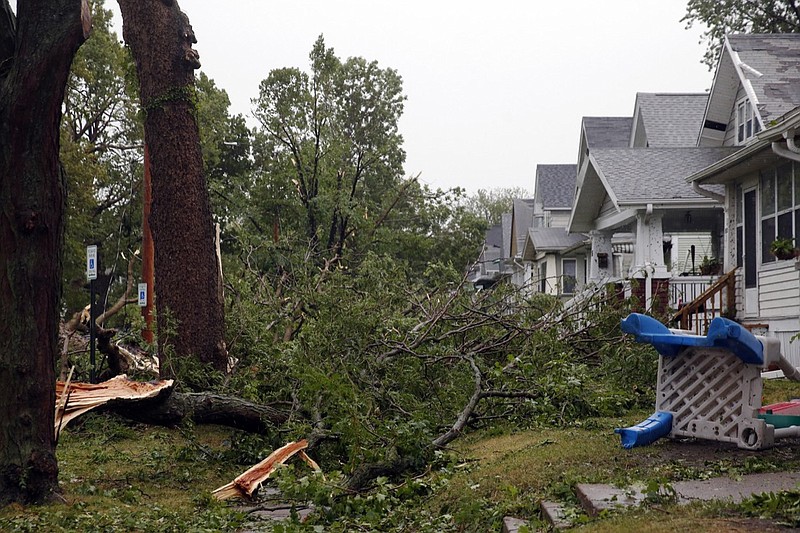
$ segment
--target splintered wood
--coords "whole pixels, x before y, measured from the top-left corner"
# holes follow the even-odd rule
[[[97,407],[105,404],[112,400],[135,401],[154,397],[172,388],[174,380],[167,380],[152,382],[138,382],[128,379],[126,375],[120,375],[99,384],[56,382],[56,406],[55,429],[57,437],[60,430],[75,418]]]
[[[223,500],[236,497],[245,498],[250,498],[260,485],[280,466],[297,453],[316,473],[321,471],[319,467],[304,451],[308,446],[307,440],[303,439],[298,441],[289,443],[274,451],[265,459],[238,476],[234,481],[216,489],[212,493],[216,499]]]

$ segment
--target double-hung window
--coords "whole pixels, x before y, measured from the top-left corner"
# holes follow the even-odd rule
[[[576,259],[562,259],[562,294],[574,294],[575,292],[577,281],[577,263]]]
[[[749,98],[741,99],[737,104],[736,116],[737,136],[737,144],[743,144],[757,134],[760,130],[760,124],[754,110]]]

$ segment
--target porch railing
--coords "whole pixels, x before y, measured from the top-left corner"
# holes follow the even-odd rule
[[[706,334],[709,324],[714,318],[731,314],[735,308],[735,276],[736,268],[721,276],[706,289],[686,303],[682,303],[672,318],[672,323],[681,329],[692,331],[698,335]]]

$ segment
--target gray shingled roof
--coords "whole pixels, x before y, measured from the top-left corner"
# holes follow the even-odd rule
[[[505,259],[510,257],[511,239],[511,229],[512,213],[503,213],[501,217],[502,233],[502,251],[501,258]]]
[[[695,199],[704,198],[693,191],[691,185],[685,182],[685,178],[736,151],[739,147],[720,148],[639,148],[592,150],[591,155],[620,203],[633,203],[673,199]],[[712,189],[719,193],[724,192],[722,188]]]
[[[621,148],[629,146],[629,142],[632,124],[632,117],[582,117],[583,125],[586,137],[587,144],[589,149],[600,148]]]
[[[708,93],[637,93],[637,104],[645,131],[649,148],[696,147],[699,132],[702,124],[708,97]]]
[[[538,164],[536,170],[536,195],[540,199],[545,210],[571,207],[575,191],[577,172],[577,165],[573,164]]]
[[[543,227],[538,228],[530,228],[528,234],[534,249],[538,252],[555,252],[565,250],[571,248],[587,239],[584,234],[574,233],[567,233],[565,228]]]
[[[532,227],[534,199],[513,199],[513,218],[514,230],[516,238],[516,247],[517,253],[521,253],[524,246],[528,228]]]
[[[496,224],[492,226],[486,231],[485,238],[485,242],[487,246],[493,246],[498,248],[502,248],[503,240],[503,229],[502,224]]]
[[[800,104],[800,34],[735,34],[728,36],[728,41],[743,63],[760,73],[761,77],[746,69],[742,70],[744,77],[750,81],[758,100],[758,109],[765,124],[789,112]]]

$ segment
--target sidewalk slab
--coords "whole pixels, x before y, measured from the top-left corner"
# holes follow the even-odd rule
[[[518,533],[521,527],[529,525],[527,521],[508,516],[503,519],[502,533]]]
[[[626,488],[620,488],[606,484],[577,484],[576,491],[579,500],[584,509],[590,516],[595,517],[605,510],[611,510],[638,505],[644,501],[645,497],[642,486],[636,485]]]
[[[737,503],[756,494],[794,489],[800,486],[800,472],[773,472],[745,475],[737,478],[721,477],[698,481],[683,481],[670,484],[676,493],[679,504],[686,504],[695,501],[704,501],[719,500]],[[638,484],[624,489],[606,484],[577,484],[576,489],[577,495],[585,511],[591,516],[596,516],[602,511],[639,505],[645,500],[644,487]]]
[[[571,527],[571,522],[566,517],[565,512],[565,508],[562,504],[555,502],[542,500],[540,503],[540,508],[544,519],[550,524],[553,529],[565,529]]]
[[[700,481],[690,481],[676,482],[672,484],[677,493],[681,503],[688,503],[692,501],[724,500],[737,503],[756,494],[767,492],[775,492],[797,488],[800,483],[800,472],[772,472],[768,473],[750,474],[737,478],[723,477]]]

